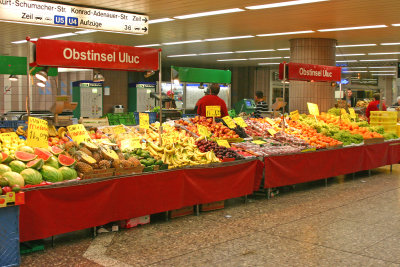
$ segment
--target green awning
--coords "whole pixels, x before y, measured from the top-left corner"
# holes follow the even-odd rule
[[[206,83],[210,83],[231,84],[231,71],[227,70],[207,69],[202,68],[198,68],[180,67],[172,66],[173,69],[178,72],[178,78],[180,82],[194,82],[198,83],[202,82]]]
[[[0,55],[0,74],[19,75],[26,75],[27,73],[27,61],[26,57],[6,56],[4,56]],[[51,76],[57,76],[58,74],[58,69],[56,68],[49,68],[48,75]],[[33,75],[42,69],[44,68],[42,67],[37,67],[32,71],[32,75]]]

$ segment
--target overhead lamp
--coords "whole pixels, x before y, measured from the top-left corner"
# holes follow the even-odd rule
[[[350,71],[346,70],[348,71],[345,70],[341,72],[346,73],[365,73],[369,71],[363,70],[358,70]]]
[[[376,70],[372,70],[369,72],[380,73],[395,73],[398,71],[384,70],[380,71]]]
[[[296,0],[292,1],[288,1],[275,3],[259,5],[251,6],[244,7],[247,9],[253,10],[262,9],[272,8],[289,6],[305,4],[320,2],[328,1],[330,0]]]
[[[147,45],[139,45],[134,47],[148,47],[161,46],[161,44],[149,44]]]
[[[203,41],[221,41],[225,40],[238,39],[253,38],[255,36],[251,35],[246,35],[242,36],[234,36],[228,37],[212,38],[206,39]]]
[[[249,59],[219,59],[221,60],[216,60],[221,62],[224,61],[245,61]]]
[[[356,47],[366,47],[371,46],[375,46],[378,44],[354,44],[352,45],[337,45],[336,48],[341,48]]]
[[[203,42],[203,40],[191,40],[187,41],[181,41],[173,42],[161,43],[164,45],[172,45],[181,44],[194,43]]]
[[[35,77],[41,81],[46,82],[48,79],[48,71],[49,67],[44,67],[42,70],[38,71],[35,75]]]
[[[149,22],[147,23],[152,24],[166,22],[172,21],[175,19],[167,18],[161,18],[159,19],[149,20]]]
[[[299,34],[314,33],[314,31],[312,30],[304,30],[306,31],[301,31],[287,32],[275,33],[263,34],[259,34],[256,36],[261,37],[278,36],[283,35],[290,35]]]
[[[390,24],[395,27],[399,27],[400,25],[400,24]]]
[[[345,63],[358,62],[358,60],[337,60],[336,63]]]
[[[388,61],[398,61],[398,59],[369,59],[367,60],[360,60],[360,62],[373,62]]]
[[[323,29],[317,30],[320,32],[324,32],[339,31],[356,30],[369,29],[382,28],[389,27],[386,25],[372,25],[368,26],[364,26],[348,27],[337,28]]]
[[[44,88],[46,86],[45,82],[40,81],[40,82],[37,83],[37,86]]]
[[[105,80],[104,76],[99,72],[101,71],[95,71],[93,78],[93,82],[104,82]]]
[[[202,81],[198,87],[200,89],[205,89],[204,84]]]
[[[379,45],[387,46],[396,45],[400,45],[400,43],[398,42],[396,43],[382,43]]]
[[[276,50],[280,51],[287,51],[291,49],[289,48],[281,48]]]
[[[390,74],[376,73],[377,74],[373,73],[372,72],[372,76],[393,76],[396,74]]]
[[[179,55],[170,55],[166,57],[184,57],[193,56],[197,56],[197,54],[183,54]]]
[[[337,57],[354,56],[363,56],[366,54],[364,53],[360,53],[358,54],[336,54]]]
[[[249,53],[264,52],[271,52],[276,50],[273,49],[267,49],[263,50],[251,50],[239,51],[235,51],[235,53]]]
[[[277,62],[272,62],[270,63],[258,63],[258,65],[277,65],[282,64]]]
[[[280,59],[283,57],[268,57],[266,58],[249,58],[249,60],[267,60],[276,59]]]
[[[155,73],[155,71],[153,70],[149,71],[147,71],[144,76],[146,78],[148,78],[154,75]]]
[[[227,54],[231,54],[234,52],[213,52],[209,53],[202,53],[198,55],[214,55]]]
[[[240,12],[245,11],[245,10],[238,8],[230,8],[232,9],[228,9],[212,11],[197,13],[185,15],[177,16],[173,17],[176,19],[188,19],[192,18],[208,16],[224,14],[231,13]]]
[[[375,67],[367,67],[370,69],[379,69],[392,68],[396,68],[396,66],[377,66]]]
[[[10,81],[18,81],[18,77],[15,75],[10,75],[9,78]]]
[[[378,53],[368,53],[368,55],[395,55],[400,54],[400,52],[382,52]]]

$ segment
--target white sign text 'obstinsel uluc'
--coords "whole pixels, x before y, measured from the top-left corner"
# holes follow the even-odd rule
[[[148,16],[128,13],[89,8],[44,2],[23,0],[0,0],[0,20],[5,21],[11,21],[45,25],[57,26],[71,28],[77,28],[97,30],[137,34],[148,34]]]
[[[326,70],[318,70],[318,71],[311,69],[307,69],[301,68],[299,69],[299,73],[300,75],[309,76],[326,77],[332,77],[332,72],[330,72]]]
[[[118,57],[116,56],[116,52],[105,54],[107,53],[98,53],[93,50],[83,51],[80,52],[75,49],[67,48],[66,47],[63,51],[63,56],[65,59],[69,59],[87,61],[110,62],[130,63],[135,64],[139,64],[140,60],[139,56],[132,56],[129,54],[125,52],[118,52]]]

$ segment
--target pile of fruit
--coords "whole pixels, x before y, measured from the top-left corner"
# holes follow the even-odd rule
[[[233,150],[225,147],[219,146],[216,142],[208,140],[203,139],[196,141],[196,145],[200,150],[202,152],[207,152],[205,153],[213,152],[210,157],[214,157],[214,153],[218,159],[222,160],[229,159],[233,159],[238,160],[244,158],[241,156]]]
[[[209,132],[211,133],[213,138],[228,139],[239,138],[239,135],[234,131],[229,128],[222,123],[220,122],[213,122],[212,118],[208,118],[199,116],[194,117],[196,118],[191,118],[189,121],[181,119],[177,121],[176,120],[176,124],[181,125],[185,127],[190,131],[194,133],[199,136],[200,135],[198,131],[197,125],[201,125],[206,127]]]

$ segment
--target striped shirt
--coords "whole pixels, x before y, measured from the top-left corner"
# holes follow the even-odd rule
[[[257,118],[261,117],[261,112],[265,112],[268,111],[268,106],[266,102],[265,101],[262,101],[258,102],[255,109],[254,116]]]

